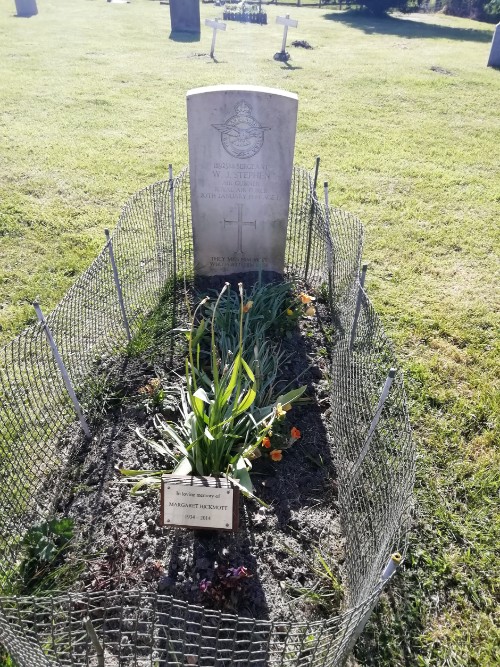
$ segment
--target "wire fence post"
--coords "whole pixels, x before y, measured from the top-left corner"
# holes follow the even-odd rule
[[[156,250],[158,266],[158,276],[160,288],[162,289],[168,277],[168,264],[165,264],[164,249],[165,251],[164,234],[165,212],[164,187],[163,182],[154,184],[153,190],[154,224],[155,230],[156,246]]]
[[[357,329],[358,320],[359,316],[364,295],[364,286],[368,265],[364,264],[362,267],[361,274],[359,280],[359,284],[356,304],[355,311],[351,333],[349,345],[349,351],[352,352]]]
[[[324,182],[325,216],[326,214],[326,242],[327,258],[328,270],[329,292],[329,304],[332,315],[334,311],[334,303],[333,299],[334,291],[334,267],[333,244],[331,236],[330,221],[329,194],[329,187],[328,182]]]
[[[79,421],[84,432],[87,437],[91,438],[91,432],[73,387],[68,373],[48,325],[39,304],[35,301],[33,304],[38,320],[40,323],[47,339],[57,366],[61,374],[67,391],[73,404],[76,413]]]
[[[354,628],[345,649],[344,655],[346,656],[350,654],[354,648],[357,641],[364,629],[379,600],[382,591],[387,581],[398,568],[402,561],[402,558],[398,551],[391,555],[387,564],[381,576],[377,589],[378,593],[369,604],[366,610],[361,616]]]
[[[382,411],[385,403],[387,399],[396,374],[396,368],[391,368],[388,374],[373,417],[370,426],[365,442],[356,462],[351,470],[352,478],[356,478],[360,469],[360,467],[369,449],[372,440],[381,417]]]
[[[128,320],[126,313],[122,290],[114,255],[113,246],[109,230],[105,229],[104,231],[107,243],[113,274],[115,285],[117,292],[121,314],[128,341],[131,342],[131,335]]]
[[[176,235],[176,223],[174,190],[174,186],[173,171],[172,164],[169,164],[169,185],[170,207],[171,228],[172,240],[172,252],[173,270],[172,274],[175,278],[177,274],[177,258]]]
[[[312,240],[312,233],[315,216],[317,198],[316,197],[316,191],[320,161],[320,157],[316,156],[312,195],[312,200],[309,218],[308,235],[307,240],[306,261],[304,275],[305,282],[307,280],[309,271]]]
[[[105,667],[104,657],[104,651],[102,646],[98,638],[97,634],[89,617],[85,617],[84,621],[85,629],[97,654],[97,667]]]

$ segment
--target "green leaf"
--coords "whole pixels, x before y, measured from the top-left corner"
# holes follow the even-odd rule
[[[299,398],[307,389],[307,385],[298,388],[290,391],[285,394],[278,397],[275,403],[276,406],[279,402],[281,405],[285,405],[291,403]]]
[[[237,408],[236,415],[237,415],[249,409],[254,401],[256,396],[256,392],[254,388],[250,388],[240,403]]]
[[[184,476],[189,476],[192,472],[192,466],[191,462],[187,456],[182,459],[174,469],[173,474]]]
[[[244,359],[242,358],[241,360],[246,372],[252,383],[256,382],[255,381],[255,377],[252,371]]]
[[[221,398],[221,403],[224,404],[228,401],[236,385],[240,368],[241,362],[241,355],[239,351],[234,360],[233,365],[231,376],[228,384]]]

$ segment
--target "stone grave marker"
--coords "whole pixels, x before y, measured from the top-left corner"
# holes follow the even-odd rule
[[[20,17],[30,17],[38,14],[37,4],[36,0],[15,0],[16,11],[16,15]]]
[[[295,94],[280,90],[254,86],[230,86],[222,85],[191,90],[187,94],[187,102],[191,203],[195,270],[196,276],[231,276],[243,280],[245,275],[261,272],[267,280],[283,275],[285,250],[297,118],[298,98]]]
[[[495,31],[493,35],[489,57],[488,61],[487,66],[491,67],[500,68],[500,22],[496,26]]]
[[[171,29],[172,33],[181,32],[185,32],[189,33],[200,34],[200,0],[170,0],[170,7]]]

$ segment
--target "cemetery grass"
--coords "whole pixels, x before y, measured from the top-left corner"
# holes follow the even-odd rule
[[[177,172],[187,161],[186,89],[220,83],[247,83],[285,88],[300,94],[296,163],[310,166],[316,153],[322,156],[322,177],[329,180],[334,203],[358,215],[366,226],[365,260],[370,264],[367,287],[406,372],[412,422],[419,453],[416,494],[418,509],[405,570],[385,596],[356,650],[361,665],[495,665],[500,661],[498,626],[495,622],[498,585],[498,460],[496,416],[498,409],[495,273],[497,266],[499,93],[498,72],[485,67],[493,27],[484,24],[443,16],[409,16],[375,20],[349,12],[287,8],[300,27],[289,32],[289,40],[305,39],[313,50],[287,48],[293,58],[286,64],[271,60],[282,39],[273,18],[285,8],[267,7],[268,27],[230,23],[227,32],[217,37],[216,62],[209,60],[210,35],[203,29],[200,43],[168,40],[168,8],[147,0],[121,6],[70,0],[45,0],[37,18],[17,20],[7,2],[0,12],[0,248],[0,337],[4,343],[34,319],[29,304],[37,296],[48,312],[103,245],[103,227],[114,227],[121,206],[137,189],[166,176],[169,161]],[[217,15],[213,6],[201,4],[202,19]]]

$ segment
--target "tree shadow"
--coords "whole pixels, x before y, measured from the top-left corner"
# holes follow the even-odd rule
[[[492,38],[491,30],[468,29],[429,24],[422,21],[402,18],[389,15],[381,18],[372,16],[365,12],[350,10],[352,11],[330,13],[324,15],[324,19],[344,24],[362,31],[366,34],[386,34],[410,39],[415,38],[440,38],[464,41],[490,42]]]

